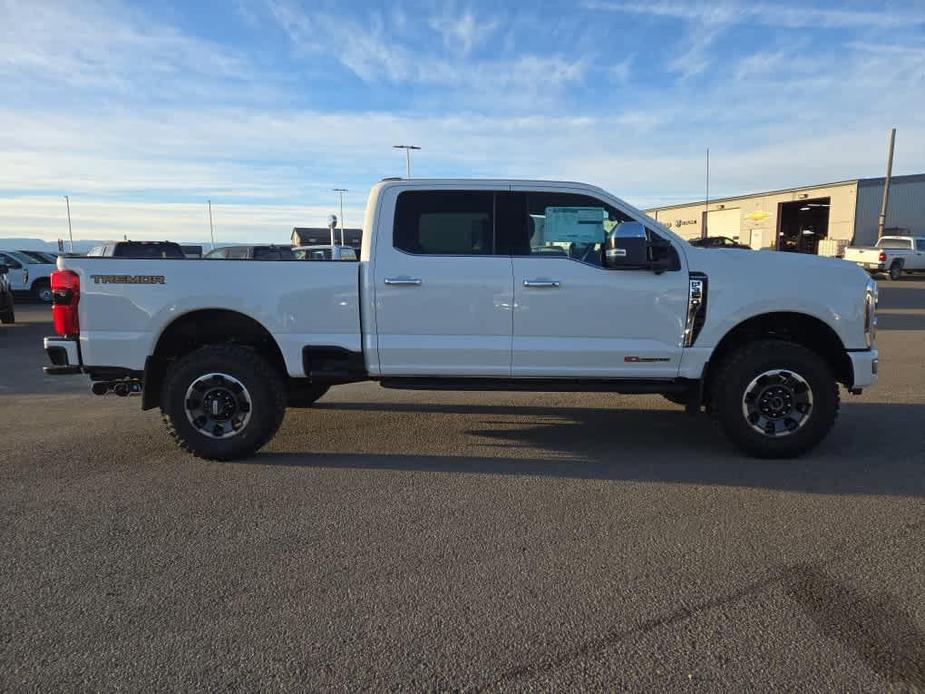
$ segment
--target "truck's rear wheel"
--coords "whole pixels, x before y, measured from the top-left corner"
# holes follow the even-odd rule
[[[251,456],[273,437],[281,424],[285,410],[285,386],[276,369],[251,348],[233,345],[209,345],[200,348],[180,359],[173,367],[163,386],[161,397],[161,408],[168,430],[181,448],[199,457],[214,460],[231,460]]]
[[[901,279],[902,274],[903,264],[899,261],[894,261],[891,265],[889,269],[889,276],[890,280],[896,281]]]
[[[797,456],[819,443],[831,429],[837,416],[839,404],[838,385],[828,365],[820,356],[800,345],[773,340],[749,343],[724,359],[713,376],[711,410],[715,419],[732,442],[749,455],[762,458],[787,458]]]

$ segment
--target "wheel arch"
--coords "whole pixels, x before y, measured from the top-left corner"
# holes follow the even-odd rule
[[[210,308],[192,310],[174,318],[161,332],[150,355],[146,359],[144,371],[144,386],[142,396],[142,409],[151,409],[160,405],[160,391],[167,368],[171,362],[204,345],[228,343],[249,346],[266,358],[275,369],[285,378],[286,368],[282,352],[276,340],[265,326],[252,317],[234,310]]]
[[[826,361],[838,381],[848,387],[852,387],[854,378],[852,362],[840,337],[830,325],[818,317],[804,313],[779,311],[759,314],[742,321],[727,331],[717,344],[705,368],[704,381],[709,383],[719,363],[735,349],[749,342],[759,340],[776,339],[801,345],[813,351]]]

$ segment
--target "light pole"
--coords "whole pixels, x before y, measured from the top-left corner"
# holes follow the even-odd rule
[[[413,145],[394,145],[393,148],[398,149],[404,149],[406,153],[406,176],[409,180],[411,177],[411,150],[419,150],[423,149],[419,146]]]
[[[334,188],[333,191],[339,193],[340,207],[340,221],[341,243],[342,246],[345,245],[344,228],[343,200],[344,193],[349,191],[348,189],[342,188]]]
[[[69,236],[70,252],[73,253],[74,251],[73,239],[71,223],[71,218],[69,206],[69,199],[68,195],[65,195],[66,204],[67,208],[67,213],[69,232]]]
[[[214,250],[215,246],[214,245],[214,233],[212,213],[211,200],[208,200],[208,205],[210,228],[211,250]]]

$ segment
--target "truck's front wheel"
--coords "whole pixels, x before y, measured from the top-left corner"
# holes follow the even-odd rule
[[[711,411],[726,435],[742,450],[752,456],[763,458],[787,458],[796,456],[810,449],[824,438],[835,422],[839,405],[838,385],[827,363],[814,352],[800,345],[773,340],[748,343],[726,357],[719,365],[712,379]]]
[[[285,387],[276,369],[251,348],[233,345],[206,345],[183,357],[174,365],[164,383],[161,398],[161,408],[168,430],[181,448],[200,458],[215,460],[231,460],[251,456],[273,437],[281,424],[285,410]]]

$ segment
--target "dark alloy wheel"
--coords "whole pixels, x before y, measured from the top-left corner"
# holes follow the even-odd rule
[[[785,458],[797,456],[813,447],[823,439],[835,422],[839,405],[838,385],[828,363],[812,350],[797,344],[776,340],[763,340],[746,344],[725,357],[717,367],[710,385],[711,413],[726,435],[742,450],[752,456],[766,458]]]
[[[249,423],[252,407],[251,395],[241,382],[228,374],[218,373],[208,373],[192,382],[187,390],[185,398],[185,410],[188,421],[204,435],[217,439],[225,439],[239,434]]]
[[[895,261],[891,265],[889,269],[889,278],[894,281],[900,280],[902,275],[902,263]]]
[[[231,460],[251,456],[273,437],[281,424],[285,410],[285,386],[279,371],[262,356],[248,346],[226,345],[206,345],[180,358],[171,368],[161,394],[162,413],[168,430],[181,448],[199,457],[214,460]]]
[[[812,390],[804,378],[795,372],[783,369],[775,369],[760,374],[748,385],[742,398],[742,411],[746,419],[755,431],[773,438],[791,435],[797,431],[809,421],[813,403]]]

